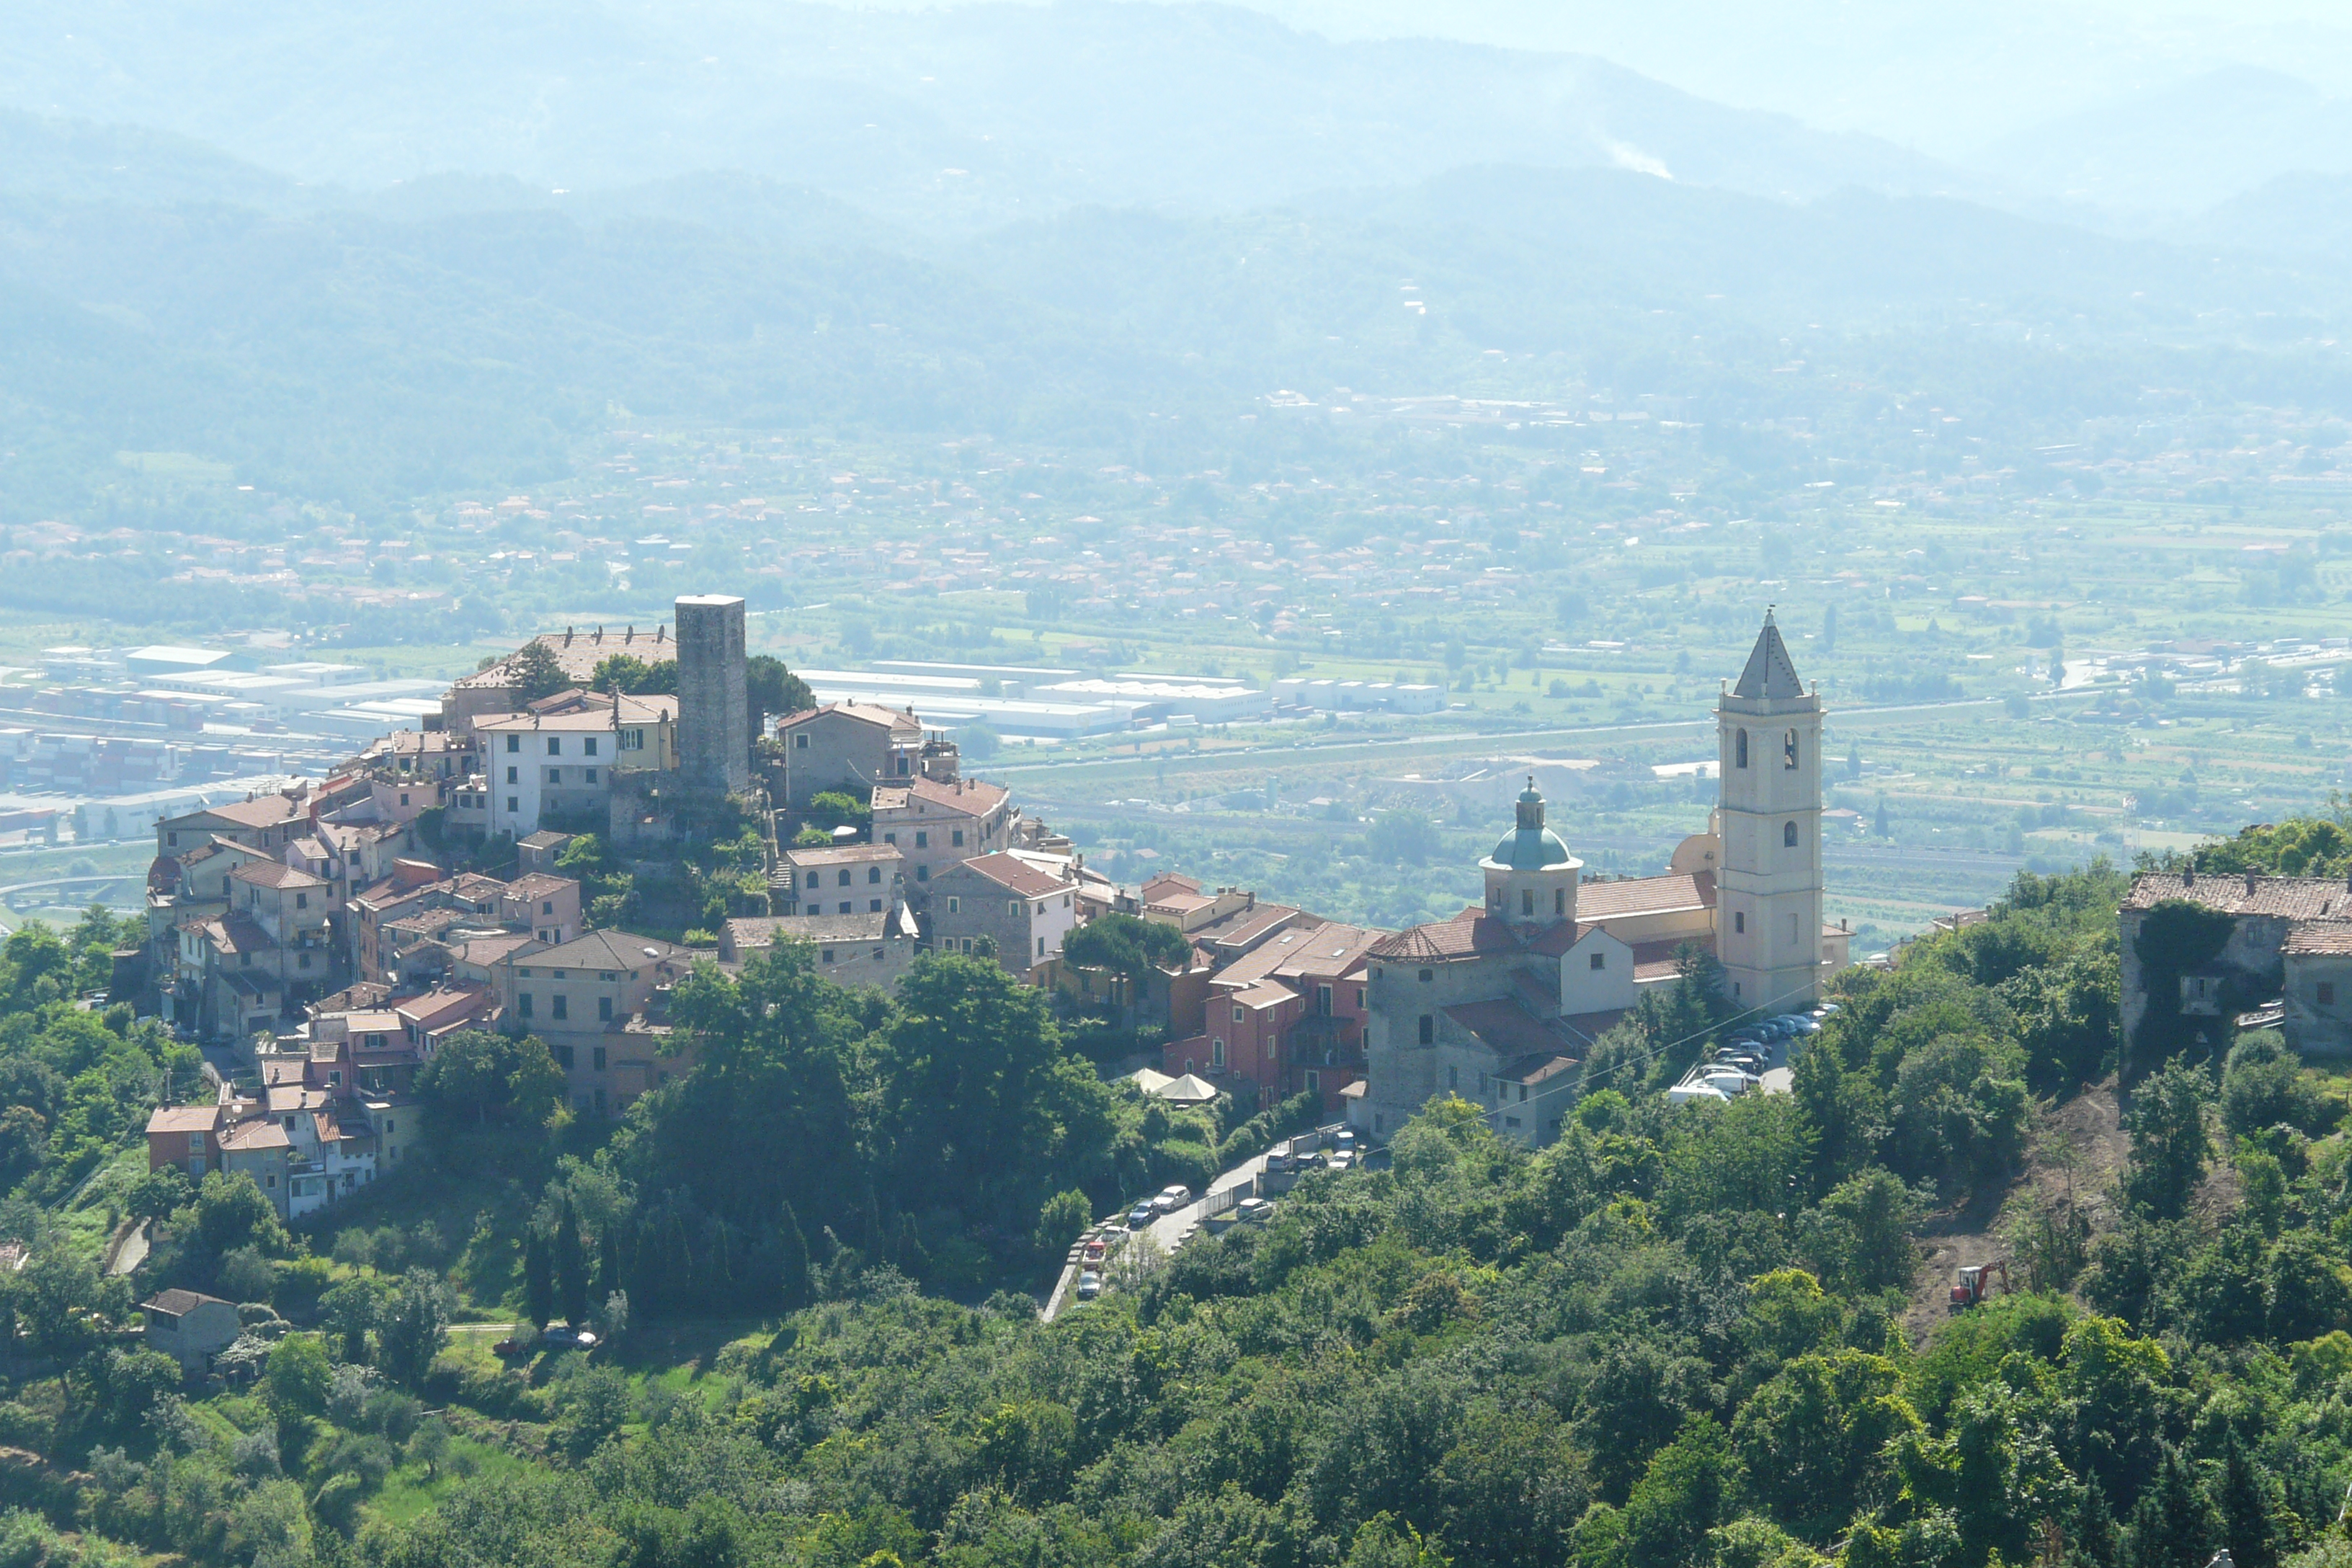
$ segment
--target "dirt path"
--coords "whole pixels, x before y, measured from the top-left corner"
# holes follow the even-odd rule
[[[2005,1258],[2006,1246],[2000,1236],[2003,1218],[2023,1210],[2032,1192],[2067,1194],[2089,1215],[2095,1235],[2111,1225],[2112,1189],[2129,1149],[2115,1081],[2111,1079],[2055,1107],[2036,1110],[2026,1170],[2003,1195],[1930,1215],[1920,1230],[1927,1255],[1915,1279],[1904,1329],[1914,1346],[1921,1345],[1948,1316],[1948,1290],[1958,1267]]]

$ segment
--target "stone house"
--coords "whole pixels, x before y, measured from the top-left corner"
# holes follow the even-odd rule
[[[1055,876],[1015,856],[997,852],[951,865],[935,879],[927,920],[933,945],[942,952],[971,952],[979,938],[992,941],[998,961],[1009,973],[1026,979],[1041,965],[1058,958],[1064,940],[1076,924],[1076,883]]]
[[[2291,1047],[2315,1055],[2352,1053],[2352,886],[2336,879],[2275,877],[2253,873],[2200,873],[2193,870],[2140,873],[2119,909],[2122,1033],[2128,1052],[2154,1007],[2161,1005],[2186,1017],[2216,1020],[2208,1031],[2215,1046],[2225,1049],[2231,1031],[2224,1016],[2274,1001],[2281,1005],[2279,1025]],[[2190,972],[2170,976],[2174,994],[2165,999],[2150,994],[2156,980],[2141,956],[2139,941],[2149,914],[2167,902],[2185,902],[2229,918],[2230,931],[2220,952]]]
[[[784,915],[882,913],[905,896],[905,858],[894,844],[854,844],[830,847],[786,848],[780,853],[778,868],[771,879],[772,902]]]
[[[608,1115],[691,1066],[691,1058],[664,1058],[663,1019],[669,988],[691,972],[693,951],[658,939],[615,931],[592,931],[562,945],[516,950],[491,965],[492,983],[499,996],[499,1026],[509,1033],[536,1035],[546,1043],[566,1076],[569,1099],[583,1114]]]
[[[140,1306],[144,1317],[143,1338],[146,1348],[172,1357],[188,1378],[199,1377],[209,1371],[212,1358],[233,1345],[242,1331],[236,1304],[220,1298],[175,1288],[163,1291]]]
[[[1014,845],[1022,817],[1004,787],[974,781],[939,782],[917,777],[903,784],[877,788],[873,797],[872,837],[874,842],[897,847],[909,868],[908,893],[920,906],[934,876],[948,868],[979,857],[995,854]]]
[[[873,985],[893,994],[917,955],[920,932],[913,914],[900,903],[880,912],[862,911],[729,919],[720,934],[720,963],[734,966],[783,941],[806,943],[818,973],[842,985]]]
[[[818,794],[839,790],[866,799],[878,785],[924,776],[924,731],[912,712],[868,703],[837,701],[782,717],[775,729],[785,756],[785,805],[793,811],[806,811]]]

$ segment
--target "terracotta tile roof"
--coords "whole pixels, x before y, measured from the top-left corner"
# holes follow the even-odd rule
[[[1278,974],[1313,980],[1329,980],[1345,974],[1363,964],[1372,949],[1390,934],[1378,930],[1330,922],[1306,931],[1299,944],[1284,950],[1291,955],[1277,970]]]
[[[2300,922],[2292,928],[2284,945],[2284,952],[2290,954],[2352,954],[2352,920],[2330,920]]]
[[[1223,992],[1223,998],[1234,1005],[1261,1009],[1274,1007],[1300,1000],[1298,993],[1276,980],[1265,979],[1240,990]]]
[[[692,950],[661,940],[617,931],[598,931],[529,956],[533,967],[629,970],[664,962],[691,960]]]
[[[1556,958],[1563,956],[1586,936],[1599,928],[1589,922],[1569,922],[1561,920],[1547,927],[1525,944],[1529,952],[1544,956]]]
[[[1526,1056],[1503,1067],[1495,1076],[1502,1080],[1534,1088],[1574,1070],[1578,1059],[1569,1056],[1538,1051]]]
[[[2231,916],[2274,916],[2301,920],[2352,917],[2352,890],[2344,879],[2213,873],[2197,873],[2192,881],[2177,872],[2151,872],[2137,876],[2121,909],[2141,912],[2167,900],[2183,900]]]
[[[162,1291],[147,1301],[141,1303],[142,1309],[173,1318],[182,1317],[200,1306],[209,1303],[234,1308],[235,1304],[223,1299],[183,1289],[174,1288]]]
[[[1456,1005],[1444,1009],[1447,1017],[1499,1053],[1514,1058],[1532,1053],[1551,1057],[1569,1043],[1549,1021],[1537,1016],[1517,1001],[1507,997]]]
[[[1576,889],[1576,912],[1580,921],[1592,922],[1603,920],[1714,907],[1716,900],[1716,878],[1711,872],[1584,882]]]
[[[918,805],[971,816],[986,816],[1005,801],[1009,793],[1003,786],[971,780],[951,784],[915,777],[901,784],[877,786],[873,793],[872,806],[877,816],[888,812],[914,810]]]
[[[845,915],[815,914],[797,916],[739,917],[727,921],[727,930],[730,942],[738,950],[768,948],[778,941],[834,942],[858,942],[885,941],[892,934],[887,912],[855,912]]]
[[[207,807],[190,816],[211,815],[248,827],[270,827],[308,816],[308,805],[274,793],[242,802],[236,802]]]
[[[546,873],[533,872],[525,875],[506,885],[504,889],[507,896],[521,900],[541,899],[563,892],[578,886],[573,879]]]
[[[248,1152],[291,1147],[291,1141],[285,1130],[277,1121],[264,1118],[245,1121],[223,1134],[219,1142],[224,1151]]]
[[[1297,923],[1306,930],[1323,922],[1294,907],[1270,903],[1258,903],[1192,931],[1188,935],[1194,943],[1226,952],[1250,948],[1264,933]]]
[[[1397,962],[1447,962],[1525,951],[1518,932],[1503,921],[1490,919],[1475,909],[1466,910],[1454,920],[1414,927],[1383,939],[1371,949],[1372,957]]]
[[[145,1130],[150,1133],[182,1133],[208,1131],[215,1126],[220,1109],[213,1104],[173,1107],[159,1107],[151,1115]]]
[[[782,717],[776,725],[779,732],[828,714],[840,714],[866,722],[887,726],[894,731],[911,731],[920,733],[920,721],[911,712],[877,704],[841,700]]]
[[[1022,859],[1009,854],[1000,852],[968,860],[961,867],[1024,897],[1034,898],[1071,890],[1073,884],[1050,876]]]
[[[789,864],[803,869],[884,861],[900,861],[903,857],[898,847],[892,845],[858,844],[835,847],[786,849],[782,857]]]

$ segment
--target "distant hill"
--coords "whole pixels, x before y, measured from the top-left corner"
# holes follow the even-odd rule
[[[1612,170],[1458,169],[1409,187],[1315,192],[1286,205],[1216,216],[1079,205],[961,238],[910,234],[822,195],[754,175],[702,174],[604,192],[564,192],[486,178],[428,180],[366,195],[261,186],[281,207],[0,195],[0,514],[16,515],[103,488],[115,451],[181,450],[235,464],[246,478],[358,507],[560,474],[614,412],[706,425],[963,434],[1117,447],[1149,414],[1178,413],[1202,467],[1276,388],[1554,396],[1603,384],[1686,398],[1700,422],[1867,408],[1890,387],[1983,409],[1986,434],[2038,432],[2132,407],[2149,384],[2352,403],[2334,363],[2239,341],[2258,310],[2273,340],[2335,334],[2352,300],[2340,275],[2036,223],[1957,201],[1850,192],[1800,205]],[[230,176],[195,159],[191,188]]]
[[[2352,173],[2352,98],[2332,95],[2298,78],[2270,69],[2236,64],[2047,122],[1998,142],[1969,160],[1969,165],[2025,190],[2149,212],[2186,214],[2201,210],[2293,172]]]
[[[2326,262],[2338,271],[2352,270],[2352,174],[2286,174],[2177,225],[2171,235],[2185,243]]]
[[[216,7],[178,0],[140,5],[22,0],[0,66],[0,100],[47,114],[162,126],[311,182],[371,189],[442,171],[514,178],[536,189],[609,187],[729,167],[826,192],[895,218],[968,230],[1078,203],[1244,210],[1334,185],[1407,184],[1465,163],[1626,168],[1751,193],[1804,198],[1853,184],[1890,193],[1975,192],[1985,183],[1869,136],[1817,132],[1784,116],[1716,105],[1595,58],[1428,41],[1333,42],[1234,6],[1070,0],[1046,6],[990,3],[915,13],[842,10],[821,5],[567,5],[555,20],[541,0],[416,0],[394,8],[338,0],[256,0],[226,26]]]

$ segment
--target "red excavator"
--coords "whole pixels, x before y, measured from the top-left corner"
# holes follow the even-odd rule
[[[2000,1293],[2005,1295],[2012,1292],[2006,1260],[1996,1260],[1989,1263],[1963,1266],[1958,1270],[1955,1282],[1950,1289],[1948,1311],[1955,1313],[1983,1303],[1990,1294],[1993,1275],[1999,1275]]]

